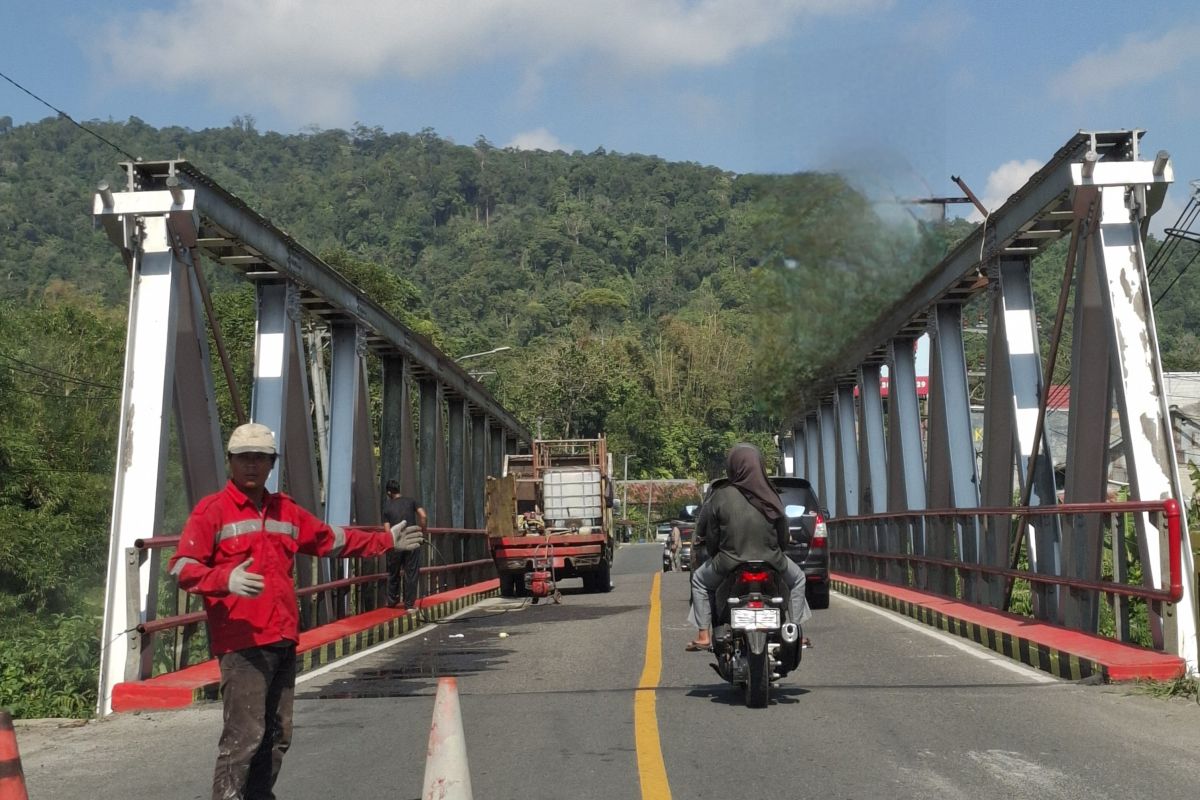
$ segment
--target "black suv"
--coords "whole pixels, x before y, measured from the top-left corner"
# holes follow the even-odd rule
[[[829,605],[829,565],[825,516],[826,516],[810,483],[803,478],[776,476],[769,479],[779,493],[788,517],[792,541],[785,552],[803,571],[806,577],[806,594],[809,605],[814,609],[827,609]]]

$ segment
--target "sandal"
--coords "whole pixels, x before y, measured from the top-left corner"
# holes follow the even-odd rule
[[[694,640],[689,642],[685,648],[687,652],[711,651],[711,642],[699,642]]]
[[[809,649],[813,647],[812,641],[807,637],[802,637],[800,640],[800,644],[802,649]]]

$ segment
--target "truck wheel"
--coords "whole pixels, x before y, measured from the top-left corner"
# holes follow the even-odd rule
[[[591,591],[601,593],[606,593],[611,591],[611,565],[607,562],[603,562],[599,570],[593,573],[593,581]]]

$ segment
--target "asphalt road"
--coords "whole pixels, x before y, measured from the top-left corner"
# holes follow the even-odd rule
[[[661,670],[652,698],[658,738],[635,735],[635,705],[642,710],[649,690],[637,691],[646,662],[652,589],[660,564],[661,545],[630,545],[619,550],[611,594],[587,595],[568,581],[561,604],[492,600],[405,640],[323,673],[303,677],[298,689],[295,739],[276,790],[280,798],[323,800],[348,794],[404,800],[419,799],[437,676],[456,675],[475,798],[800,798],[1034,798],[1048,800],[1071,798],[1191,797],[1200,781],[1200,705],[1179,700],[1161,700],[1121,687],[1069,684],[1014,664],[966,642],[839,596],[805,628],[816,644],[797,671],[775,689],[769,709],[745,709],[740,692],[718,680],[705,653],[686,653],[687,573],[663,574],[659,593]],[[219,706],[175,712],[126,716],[66,729],[53,722],[18,723],[18,738],[31,798],[207,798],[220,720]],[[669,793],[647,793],[640,770],[661,757]]]

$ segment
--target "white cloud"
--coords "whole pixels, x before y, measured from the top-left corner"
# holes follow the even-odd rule
[[[1190,62],[1200,61],[1200,25],[1183,25],[1172,29],[1157,38],[1150,38],[1143,34],[1132,34],[1116,49],[1098,50],[1076,61],[1050,83],[1051,96],[1079,99],[1082,103],[1095,95],[1118,89],[1147,84],[1178,71]]]
[[[946,49],[965,36],[973,24],[972,16],[967,8],[956,4],[942,3],[935,6],[926,7],[912,20],[898,29],[902,39],[912,45],[923,48],[931,48]]]
[[[522,150],[541,150],[549,152],[560,151],[573,152],[574,148],[559,141],[557,137],[543,127],[517,134],[513,139],[504,145],[504,147]]]
[[[1015,191],[1022,187],[1035,172],[1043,166],[1043,162],[1033,159],[1009,161],[999,166],[989,174],[983,193],[975,192],[990,214],[1000,208]],[[969,220],[978,222],[983,219],[977,210],[968,215]]]
[[[560,67],[568,57],[599,61],[620,74],[723,65],[743,52],[786,36],[796,22],[821,16],[861,14],[891,4],[891,0],[607,0],[572,4],[558,0],[400,0],[382,3],[377,0],[177,0],[168,9],[114,15],[106,35],[99,37],[107,74],[119,82],[144,82],[170,89],[205,86],[217,97],[264,102],[301,121],[319,121],[348,112],[357,82],[386,77],[414,80],[439,77],[504,58],[524,70],[522,94],[539,91],[541,71]],[[320,88],[315,100],[308,89],[315,84]]]

